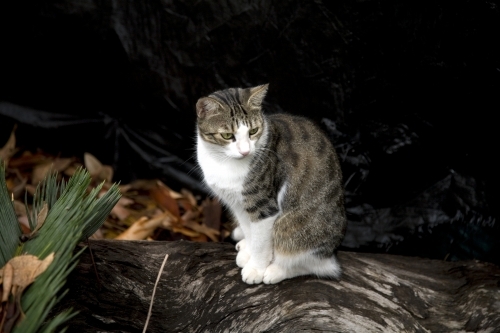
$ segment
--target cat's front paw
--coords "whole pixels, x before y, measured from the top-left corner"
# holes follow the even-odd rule
[[[237,255],[236,259],[236,263],[238,267],[243,268],[249,262],[250,258],[250,254],[244,249],[240,249]]]
[[[235,241],[239,241],[243,239],[244,237],[244,236],[242,228],[238,226],[232,231],[231,236]]]
[[[287,278],[286,272],[281,266],[274,264],[270,264],[266,269],[264,273],[263,282],[266,284],[275,284]]]
[[[247,240],[243,239],[237,243],[235,247],[237,251],[245,250],[247,246],[246,241]]]
[[[262,282],[264,275],[265,269],[260,269],[257,267],[249,263],[242,270],[242,281],[248,284],[258,284]]]

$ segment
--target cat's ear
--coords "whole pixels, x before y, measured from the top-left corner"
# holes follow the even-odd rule
[[[204,118],[209,117],[216,114],[217,110],[218,109],[220,105],[217,101],[213,99],[208,97],[204,97],[199,99],[196,104],[196,108],[197,114],[199,118]]]
[[[265,97],[268,89],[268,84],[264,84],[264,85],[257,86],[252,88],[250,88],[250,96],[248,100],[248,103],[251,108],[260,108]]]

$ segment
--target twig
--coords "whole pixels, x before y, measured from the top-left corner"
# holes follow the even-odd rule
[[[96,265],[93,254],[90,244],[89,238],[86,239],[93,266],[96,277],[98,283],[99,289],[100,290],[102,286],[99,276],[96,266]]]
[[[156,289],[162,273],[165,265],[168,258],[168,254],[166,254],[164,258],[163,262],[159,271],[157,277],[154,287],[149,308],[147,317],[143,331],[143,333],[145,333],[147,329],[148,324],[151,316],[153,303]]]

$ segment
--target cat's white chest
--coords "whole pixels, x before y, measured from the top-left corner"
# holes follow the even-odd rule
[[[214,154],[210,149],[213,149],[208,144],[198,139],[197,150],[197,155],[198,163],[203,173],[206,184],[211,188],[213,192],[231,206],[242,199],[241,193],[243,188],[244,182],[249,170],[249,158],[238,159],[230,158],[225,158],[218,154]]]

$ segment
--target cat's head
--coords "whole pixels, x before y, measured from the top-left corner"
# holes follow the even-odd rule
[[[244,89],[240,88],[232,88],[215,92],[206,97],[200,98],[196,104],[196,108],[198,119],[198,132],[201,139],[215,145],[214,147],[228,157],[240,159],[253,154],[258,146],[258,142],[264,132],[264,120],[262,112],[262,102],[266,94],[268,88],[268,84],[258,86]]]

